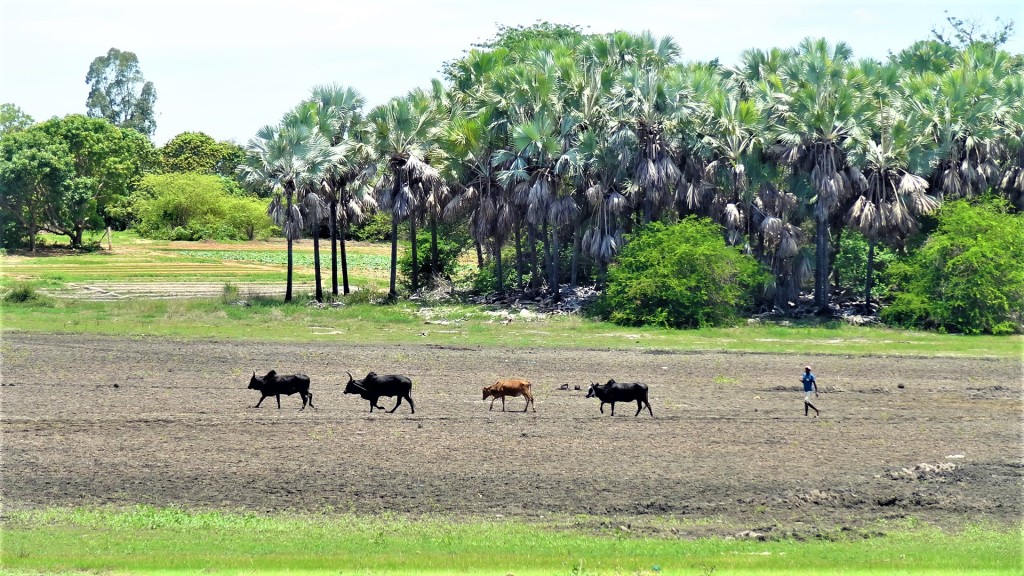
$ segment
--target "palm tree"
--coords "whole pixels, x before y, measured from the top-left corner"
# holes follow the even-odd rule
[[[402,220],[415,217],[417,200],[414,189],[423,186],[440,186],[441,182],[439,172],[424,161],[427,150],[433,140],[437,122],[436,109],[431,106],[425,106],[422,99],[411,97],[395,98],[373,109],[368,117],[376,152],[384,169],[376,189],[381,207],[392,214],[390,286],[389,297],[397,297],[396,281],[397,275],[397,228]],[[415,236],[412,244],[415,251]],[[415,261],[413,268],[415,275],[416,265]]]
[[[940,155],[930,179],[930,187],[940,199],[970,197],[987,191],[989,187],[998,183],[1000,176],[999,163],[1005,157],[1006,149],[999,137],[997,119],[1011,113],[1000,98],[1000,84],[1008,69],[1004,54],[985,46],[971,46],[962,53],[956,67],[941,74],[926,73],[907,82],[906,89],[917,114],[923,118],[924,132]]]
[[[372,150],[366,142],[365,126],[362,116],[362,110],[365,100],[355,89],[334,84],[314,87],[309,103],[315,108],[318,129],[334,148],[337,160],[326,167],[320,190],[328,204],[331,245],[332,293],[338,295],[338,243],[340,248],[343,294],[350,293],[345,239],[350,220],[360,221],[364,210],[375,208],[375,203],[366,184],[375,174],[375,165],[372,160]]]
[[[845,196],[853,192],[846,172],[847,154],[865,111],[865,99],[861,98],[862,75],[850,64],[852,53],[848,45],[840,42],[833,47],[825,40],[807,38],[801,42],[792,58],[781,67],[779,74],[767,79],[772,91],[773,133],[776,144],[772,150],[774,158],[795,168],[810,177],[815,194],[813,200],[816,230],[814,303],[819,311],[826,311],[829,303],[829,280],[831,269],[829,242],[829,218]]]
[[[290,302],[292,298],[293,270],[293,241],[300,237],[303,224],[301,211],[294,203],[296,194],[302,194],[318,182],[324,167],[332,161],[333,155],[326,140],[293,112],[285,116],[280,125],[262,127],[246,146],[246,163],[238,168],[245,183],[252,188],[270,188],[274,195],[267,212],[283,230],[287,241],[287,280],[285,301]]]

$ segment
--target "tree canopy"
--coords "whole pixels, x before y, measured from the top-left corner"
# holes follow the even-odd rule
[[[111,48],[106,55],[95,58],[91,64],[85,82],[91,87],[86,101],[87,115],[92,118],[105,118],[120,128],[130,128],[150,137],[154,134],[156,127],[154,106],[156,99],[156,92],[153,83],[144,79],[137,56],[132,52]]]

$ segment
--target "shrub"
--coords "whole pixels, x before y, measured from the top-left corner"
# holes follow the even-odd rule
[[[229,193],[230,181],[218,176],[194,174],[165,174],[146,176],[134,203],[132,211],[138,215],[137,231],[144,237],[173,240],[198,240],[205,239],[228,240],[244,240],[268,237],[274,228],[266,213],[267,200],[237,196]]]
[[[843,232],[840,242],[840,250],[835,259],[832,272],[838,276],[838,288],[860,298],[864,293],[866,282],[868,243],[867,239],[858,231],[847,230]],[[886,285],[878,281],[890,263],[896,260],[897,254],[894,250],[876,241],[875,246],[872,299],[886,299],[888,294]]]
[[[479,294],[491,294],[498,290],[496,263],[493,258],[473,275],[473,291]],[[504,278],[504,286],[506,291],[516,289],[516,265],[514,247],[505,247],[502,252],[502,271]],[[528,281],[528,275],[524,275],[524,283]]]
[[[37,292],[33,285],[26,283],[19,283],[12,286],[3,296],[3,302],[10,304],[43,305],[48,305],[53,302],[50,298]]]
[[[720,227],[709,220],[691,217],[671,226],[655,222],[633,234],[609,270],[607,289],[595,306],[595,312],[600,316],[622,325],[654,325],[677,328],[726,325],[734,323],[739,313],[753,304],[757,291],[762,289],[769,278],[754,259],[725,244]]]
[[[438,250],[439,266],[435,273],[443,277],[450,277],[455,271],[458,263],[458,259],[466,247],[469,237],[445,225],[438,232]],[[417,252],[418,276],[421,286],[428,286],[432,279],[430,267],[430,230],[422,229],[417,232]],[[402,282],[407,288],[411,287],[412,267],[412,253],[410,247],[406,246],[399,257],[398,266],[398,271],[402,278]]]
[[[377,211],[370,215],[357,225],[353,225],[349,227],[349,237],[354,240],[358,241],[375,242],[381,242],[390,241],[391,233],[391,215],[383,211]],[[405,229],[405,237],[409,236],[407,224],[399,225],[399,237],[401,238],[402,230]]]
[[[932,329],[969,334],[985,333],[1004,334],[1022,331],[1024,316],[1024,216],[1008,214],[1005,201],[994,200],[975,205],[962,201],[952,202],[943,206],[939,212],[937,230],[921,248],[904,261],[891,265],[888,277],[895,296],[893,303],[882,311],[882,320],[896,326]]]

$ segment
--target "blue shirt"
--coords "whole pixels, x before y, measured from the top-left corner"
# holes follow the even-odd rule
[[[813,373],[805,373],[802,378],[803,386],[805,392],[809,392],[813,390],[813,386],[816,382]]]

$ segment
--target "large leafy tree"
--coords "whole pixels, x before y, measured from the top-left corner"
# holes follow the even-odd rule
[[[73,160],[65,142],[48,134],[39,128],[5,134],[0,139],[0,208],[4,219],[4,246],[8,247],[27,238],[30,250],[35,252],[37,232],[41,230],[50,230],[50,214],[54,207],[61,206],[73,200],[70,196],[77,192],[72,185],[74,178]]]
[[[91,64],[85,82],[91,86],[86,104],[88,117],[105,118],[120,128],[132,128],[145,135],[152,136],[156,128],[154,106],[156,99],[156,92],[153,83],[145,80],[140,68],[138,58],[134,53],[111,48],[106,55],[95,58]]]
[[[234,177],[236,167],[244,161],[244,151],[238,145],[231,142],[219,142],[203,132],[184,132],[174,137],[159,149],[161,168],[166,172],[213,174]]]
[[[35,123],[34,119],[19,107],[10,103],[0,104],[0,136],[10,131],[23,130]]]
[[[156,154],[151,142],[135,130],[123,130],[100,118],[89,118],[79,115],[70,115],[63,118],[54,118],[38,125],[43,132],[65,144],[72,158],[74,173],[74,201],[51,207],[50,225],[59,233],[68,235],[73,246],[81,246],[83,232],[93,227],[108,226],[121,229],[129,223],[123,219],[123,208],[145,172],[156,163]]]

